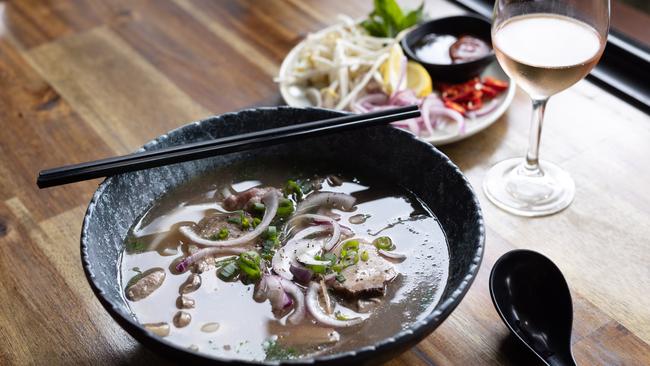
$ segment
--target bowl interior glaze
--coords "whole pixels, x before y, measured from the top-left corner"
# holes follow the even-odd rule
[[[242,364],[241,361],[218,359],[188,351],[154,335],[143,328],[135,321],[123,297],[118,278],[119,260],[129,228],[157,199],[175,187],[202,173],[258,157],[288,159],[300,156],[306,159],[381,173],[386,179],[409,189],[423,200],[437,216],[448,238],[450,257],[449,277],[441,300],[433,312],[410,328],[376,344],[355,351],[311,359],[294,360],[289,363],[345,365],[373,363],[390,358],[414,345],[437,327],[459,303],[476,275],[482,257],[484,241],[483,221],[478,202],[467,180],[453,163],[431,145],[417,139],[410,133],[387,126],[383,126],[321,137],[232,154],[129,173],[106,179],[99,187],[89,205],[83,224],[81,239],[81,251],[83,266],[90,284],[97,297],[114,319],[130,334],[146,346],[165,356],[198,364]],[[159,137],[145,145],[142,149],[150,150],[290,124],[338,116],[341,112],[312,108],[273,107],[245,110],[213,117],[186,125]]]

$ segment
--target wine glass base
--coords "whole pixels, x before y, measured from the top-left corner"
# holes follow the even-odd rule
[[[520,158],[513,158],[498,163],[489,170],[483,184],[483,189],[488,199],[498,207],[512,214],[528,217],[534,217],[550,215],[565,209],[573,200],[575,193],[575,184],[569,174],[553,163],[541,161],[539,170],[533,171],[526,169],[524,159]]]

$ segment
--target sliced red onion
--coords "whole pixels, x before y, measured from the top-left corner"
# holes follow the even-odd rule
[[[280,278],[280,282],[282,287],[284,291],[292,297],[295,305],[293,313],[287,319],[289,323],[296,324],[300,323],[304,319],[305,315],[305,297],[301,289],[294,283],[286,279]]]
[[[185,272],[193,264],[207,257],[212,256],[223,254],[240,254],[249,250],[249,248],[235,247],[213,247],[209,248],[204,248],[197,251],[189,256],[185,258],[174,267],[179,272]]]
[[[353,112],[358,113],[368,113],[369,111],[369,110],[365,108],[360,104],[355,102],[352,106],[351,109]]]
[[[323,247],[319,244],[313,242],[309,242],[307,245],[302,247],[300,251],[296,255],[296,259],[300,262],[307,265],[330,265],[331,263],[330,261],[326,261],[314,259],[318,255],[319,255]]]
[[[341,236],[351,236],[355,235],[355,232],[350,228],[346,226],[342,225],[339,224],[341,232]]]
[[[258,302],[262,302],[268,300],[270,301],[273,312],[285,312],[293,303],[292,299],[286,292],[280,277],[266,274],[262,278],[255,287],[253,295],[253,299]]]
[[[435,133],[434,132],[434,126],[432,122],[431,121],[431,116],[429,112],[428,111],[430,110],[431,106],[431,98],[425,98],[421,106],[422,114],[421,112],[421,117],[423,121],[423,123],[428,132],[430,137],[433,137]]]
[[[353,110],[359,113],[365,113],[374,110],[375,106],[386,104],[388,97],[385,93],[372,93],[364,96],[358,99],[353,105]]]
[[[477,110],[468,112],[468,117],[473,118],[480,117],[490,113],[491,112],[499,105],[499,101],[496,99],[492,99],[491,101],[486,104],[481,108]]]
[[[293,225],[301,221],[306,220],[310,220],[315,223],[320,224],[327,224],[331,227],[332,231],[332,236],[324,245],[325,250],[329,250],[339,241],[341,233],[341,228],[337,221],[328,216],[313,214],[304,214],[296,216],[289,220],[289,225]]]
[[[320,323],[334,327],[350,327],[362,323],[365,319],[360,317],[346,320],[340,320],[332,317],[325,313],[321,307],[319,301],[319,291],[321,286],[315,282],[311,282],[309,286],[306,298],[306,302],[307,308],[313,317]]]
[[[424,113],[429,113],[429,115],[432,119],[435,118],[445,117],[457,123],[459,127],[459,133],[463,133],[465,128],[465,120],[464,116],[460,113],[454,110],[444,107],[430,107],[428,111],[421,111]]]
[[[414,91],[410,89],[405,89],[393,94],[388,101],[389,106],[395,108],[393,107],[412,105],[416,105],[421,103],[421,99],[417,97]]]
[[[246,244],[256,239],[267,229],[276,214],[278,206],[278,191],[274,189],[269,191],[263,196],[262,201],[266,208],[263,218],[259,225],[252,231],[235,239],[215,241],[200,237],[193,229],[187,226],[184,226],[178,229],[183,235],[194,243],[199,245],[217,247],[236,246]]]
[[[301,265],[297,264],[290,264],[290,271],[293,276],[294,280],[302,284],[308,284],[313,277],[313,271]]]
[[[271,262],[273,271],[278,275],[288,280],[293,280],[293,275],[290,270],[291,264],[297,264],[295,257],[296,253],[298,252],[299,246],[304,245],[305,242],[302,240],[290,239],[285,245],[277,250],[272,258]]]
[[[313,209],[323,206],[333,207],[347,211],[353,208],[356,201],[356,198],[350,195],[344,193],[326,192],[318,192],[310,195],[297,205],[295,215],[299,215],[307,212]]]
[[[329,225],[318,225],[316,226],[308,227],[296,233],[292,238],[294,240],[301,240],[310,236],[331,231],[332,231],[332,227]]]
[[[309,236],[325,232],[337,230],[331,225],[319,225],[306,228],[298,232],[280,248],[275,253],[272,259],[272,267],[275,273],[288,280],[293,280],[293,275],[291,272],[291,265],[298,265],[297,256],[307,251],[310,246],[314,246],[310,240],[304,240]],[[291,226],[295,221],[290,220],[287,226]],[[319,251],[322,246],[317,246],[317,251]],[[312,255],[312,260],[315,261],[313,257],[316,253]],[[308,260],[303,258],[303,263]],[[305,263],[308,264],[315,264],[313,263]]]
[[[393,260],[400,261],[400,262],[406,259],[408,257],[404,254],[395,252],[387,251],[379,248],[378,253],[381,255],[385,257]]]

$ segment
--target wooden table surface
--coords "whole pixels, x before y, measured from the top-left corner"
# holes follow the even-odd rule
[[[128,0],[0,0],[0,332],[0,365],[47,364],[166,364],[165,360],[147,351],[112,321],[92,293],[83,274],[79,256],[79,235],[84,211],[98,181],[39,191],[34,183],[37,172],[43,168],[130,152],[151,138],[194,119],[247,107],[282,103],[278,90],[272,80],[284,55],[307,33],[331,23],[338,12],[360,17],[370,10],[371,0],[298,1]],[[572,292],[574,303],[573,347],[577,361],[583,365],[650,365],[650,117],[585,81],[551,99],[542,144],[542,156],[568,169],[577,183],[576,201],[562,213],[547,218],[525,219],[508,215],[487,202],[480,188],[487,168],[505,158],[522,155],[526,147],[530,108],[528,98],[519,91],[510,109],[495,125],[470,139],[441,148],[467,174],[481,200],[487,224],[486,252],[478,277],[459,307],[434,334],[388,365],[483,365],[487,364],[534,365],[539,363],[511,338],[491,304],[487,281],[491,267],[500,254],[515,248],[530,248],[549,256],[565,274]],[[461,12],[444,1],[429,1],[428,12],[436,17]]]

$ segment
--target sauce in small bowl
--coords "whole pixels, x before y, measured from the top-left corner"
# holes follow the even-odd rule
[[[434,81],[447,82],[463,82],[479,75],[495,59],[494,52],[491,47],[490,23],[482,18],[474,16],[456,16],[437,19],[424,23],[407,34],[402,41],[402,47],[408,57],[422,64],[429,73]]]

